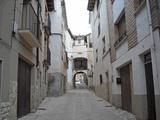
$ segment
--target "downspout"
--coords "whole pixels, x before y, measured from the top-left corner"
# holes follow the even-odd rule
[[[149,0],[146,0],[148,13],[149,24],[150,30],[151,38],[153,41],[153,47],[155,59],[155,63],[156,65],[155,66],[156,68],[156,72],[157,82],[159,78],[158,69],[157,59],[156,52],[156,43],[153,35],[152,24],[151,16],[150,5]],[[158,86],[160,87],[159,81],[158,83],[159,85]],[[159,90],[159,92],[160,92],[160,91]]]

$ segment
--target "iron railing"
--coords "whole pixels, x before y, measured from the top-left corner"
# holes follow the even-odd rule
[[[24,30],[29,30],[39,41],[40,33],[40,22],[38,16],[35,11],[32,5],[30,4],[32,3],[27,3],[29,4],[23,4],[22,18],[21,25],[21,29]]]

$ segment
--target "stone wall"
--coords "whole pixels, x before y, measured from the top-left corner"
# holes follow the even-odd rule
[[[0,120],[8,120],[9,117],[10,105],[8,102],[3,102],[5,103],[0,103]]]
[[[56,96],[54,97],[61,96],[65,93],[66,89],[66,78],[63,74],[59,73],[53,73],[49,75],[48,90],[48,95],[49,97],[52,96]]]

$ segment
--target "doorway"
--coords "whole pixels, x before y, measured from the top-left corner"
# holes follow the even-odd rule
[[[30,113],[30,97],[31,81],[31,65],[30,65],[23,60],[19,58],[18,69],[18,88],[17,103],[17,117],[19,118],[24,116],[29,113]]]
[[[123,109],[129,112],[132,112],[132,102],[131,87],[131,75],[130,70],[131,64],[129,64],[120,69],[121,84],[121,90],[122,104],[122,109]]]
[[[155,94],[154,87],[153,76],[152,63],[151,54],[150,52],[146,54],[145,53],[144,58],[145,69],[146,81],[147,97],[148,113],[148,120],[156,120],[156,116],[155,101]]]

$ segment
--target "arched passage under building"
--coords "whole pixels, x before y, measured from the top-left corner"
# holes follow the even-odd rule
[[[85,72],[78,72],[74,74],[73,79],[73,87],[76,88],[86,88],[88,84],[88,80],[87,75]]]

